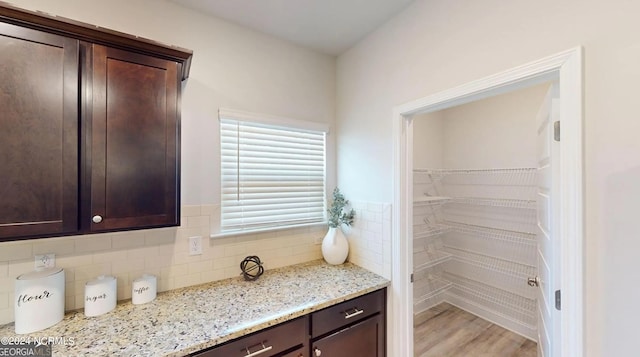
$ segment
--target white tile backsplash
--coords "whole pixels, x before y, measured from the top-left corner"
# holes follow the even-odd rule
[[[131,281],[145,273],[155,274],[158,278],[158,291],[164,291],[219,280],[239,275],[239,262],[248,255],[258,255],[268,269],[321,259],[320,245],[314,243],[326,233],[326,227],[320,226],[230,237],[209,239],[210,233],[218,231],[220,210],[218,205],[182,206],[181,211],[182,227],[167,228],[42,239],[0,243],[0,325],[14,321],[14,281],[17,276],[34,269],[34,255],[52,252],[56,253],[56,265],[65,269],[66,281],[66,310],[82,309],[84,302],[84,284],[102,273],[116,276],[118,281],[118,300],[131,299]],[[188,238],[192,236],[202,236],[203,255],[188,256]]]
[[[388,279],[392,278],[391,277],[391,204],[387,203],[355,202],[351,202],[352,206],[356,213],[356,217],[354,223],[351,228],[345,229],[345,234],[349,241],[350,246],[349,261]]]

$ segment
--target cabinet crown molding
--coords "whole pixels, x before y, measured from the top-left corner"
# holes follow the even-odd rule
[[[181,76],[182,80],[188,79],[189,75],[193,51],[183,48],[158,42],[148,39],[101,27],[70,19],[53,15],[43,12],[26,10],[0,0],[0,22],[8,23],[76,39],[120,49],[152,56],[181,63]]]

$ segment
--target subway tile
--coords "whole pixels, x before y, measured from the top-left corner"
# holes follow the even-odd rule
[[[209,228],[210,224],[210,220],[209,216],[194,216],[192,217],[187,217],[186,222],[186,227],[190,228],[193,227],[205,227]]]
[[[42,239],[34,241],[33,246],[33,254],[47,254],[52,253],[56,255],[67,255],[75,253],[75,245],[74,240],[76,239],[66,237],[64,238],[54,238]]]
[[[112,235],[112,249],[129,249],[141,247],[145,245],[145,233],[141,231],[133,232],[119,233]]]
[[[175,245],[171,244],[173,245],[163,245],[158,247],[158,255],[162,257],[173,256],[176,250],[176,249]]]
[[[9,296],[8,292],[0,292],[0,310],[9,308]]]
[[[126,254],[127,258],[127,260],[131,260],[140,259],[144,260],[147,258],[153,257],[157,258],[158,256],[158,248],[156,247],[140,247],[142,248],[138,248],[127,250]]]
[[[9,261],[13,261],[25,259],[31,259],[33,255],[33,243],[24,243],[16,244],[11,242],[9,243],[2,243],[0,251],[0,261],[4,262]]]
[[[8,262],[0,262],[0,277],[8,276]]]
[[[65,296],[74,296],[76,293],[76,285],[75,281],[70,281],[65,283]]]
[[[144,269],[145,265],[144,259],[134,259],[130,260],[116,261],[112,263],[112,274],[116,274],[127,273],[131,271]]]
[[[187,275],[188,273],[188,264],[179,264],[177,265],[173,265],[167,268],[162,268],[161,271],[161,275],[164,276],[173,277]]]
[[[235,244],[233,245],[228,245],[224,247],[224,256],[228,256],[226,257],[232,256],[241,255],[246,253],[246,245],[242,244]]]
[[[196,273],[200,273],[204,271],[209,271],[213,269],[213,265],[211,260],[207,260],[203,261],[195,262],[188,264],[188,274],[190,275]]]
[[[63,268],[70,267],[82,266],[91,264],[93,261],[93,256],[90,254],[83,254],[81,255],[64,256],[56,259],[56,265]]]
[[[11,309],[0,309],[0,324],[5,324],[14,321],[14,312],[13,308],[9,308]]]
[[[378,213],[382,213],[383,211],[383,204],[379,203],[368,203],[367,206],[367,210],[373,212]]]
[[[113,262],[114,261],[122,260],[126,259],[127,253],[127,251],[110,251],[106,252],[102,252],[96,253],[92,255],[92,262],[95,263]]]
[[[215,270],[205,271],[201,273],[201,279],[203,283],[212,282],[220,280],[223,280],[225,277],[224,269],[219,269],[221,270]]]
[[[181,207],[181,211],[180,213],[182,217],[187,217],[200,216],[201,214],[201,206],[199,205],[184,205]]]
[[[218,215],[220,214],[220,205],[204,205],[200,206],[200,211],[201,215],[205,216]]]
[[[75,240],[75,246],[77,255],[78,254],[94,252],[110,250],[112,247],[112,236],[105,234],[96,234],[92,235],[79,237]]]
[[[172,260],[173,256],[165,256],[158,255],[154,256],[149,256],[145,258],[144,259],[145,263],[144,265],[145,269],[159,268],[163,268],[171,266],[173,262]]]
[[[177,228],[161,228],[157,229],[148,230],[145,235],[145,246],[155,246],[171,244],[175,244],[177,237],[178,232]]]
[[[159,292],[168,291],[174,289],[174,278],[172,277],[162,277],[158,280],[157,285],[157,291]]]
[[[75,267],[74,272],[75,270],[75,281],[84,280],[92,280],[102,275],[112,275],[112,268],[111,263],[100,263],[98,264],[94,264],[85,266]]]
[[[5,292],[14,291],[15,277],[0,277],[0,292]]]
[[[213,261],[213,269],[219,269],[233,267],[240,264],[240,261],[236,260],[235,257],[223,257],[225,258],[221,258],[214,260]]]
[[[65,311],[75,310],[76,309],[75,302],[75,296],[71,295],[72,296],[66,296],[65,299]]]
[[[76,295],[74,301],[75,299],[75,309],[80,309],[84,308],[84,292],[81,293],[83,294],[78,294]]]
[[[35,265],[34,260],[31,259],[27,260],[10,262],[8,269],[8,276],[11,278],[15,278],[20,275],[26,273],[30,272],[35,270]]]
[[[75,268],[64,268],[65,280],[65,282],[71,282],[75,280]]]
[[[174,288],[180,288],[190,286],[197,285],[201,283],[201,277],[200,273],[196,273],[188,275],[174,278]]]

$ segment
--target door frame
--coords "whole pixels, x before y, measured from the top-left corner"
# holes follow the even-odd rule
[[[412,174],[413,115],[433,112],[508,92],[535,84],[555,80],[559,81],[561,102],[559,114],[562,125],[560,147],[560,215],[559,219],[560,235],[563,239],[561,246],[561,275],[562,297],[561,324],[561,357],[582,357],[584,346],[584,292],[584,258],[583,155],[583,48],[579,46],[574,48],[453,88],[396,106],[393,113],[393,137],[394,149],[393,172],[393,206],[392,217],[393,237],[391,246],[392,262],[392,278],[389,294],[390,319],[389,324],[389,356],[413,356],[413,291],[410,277],[413,262],[411,238],[412,220]]]

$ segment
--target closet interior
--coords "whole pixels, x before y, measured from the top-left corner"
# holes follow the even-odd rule
[[[548,84],[528,88],[437,112],[414,117],[413,144],[413,262],[414,318],[444,302],[455,306],[534,341],[537,341],[537,290],[527,285],[527,279],[537,275],[537,156],[537,139],[536,116],[548,88]]]

